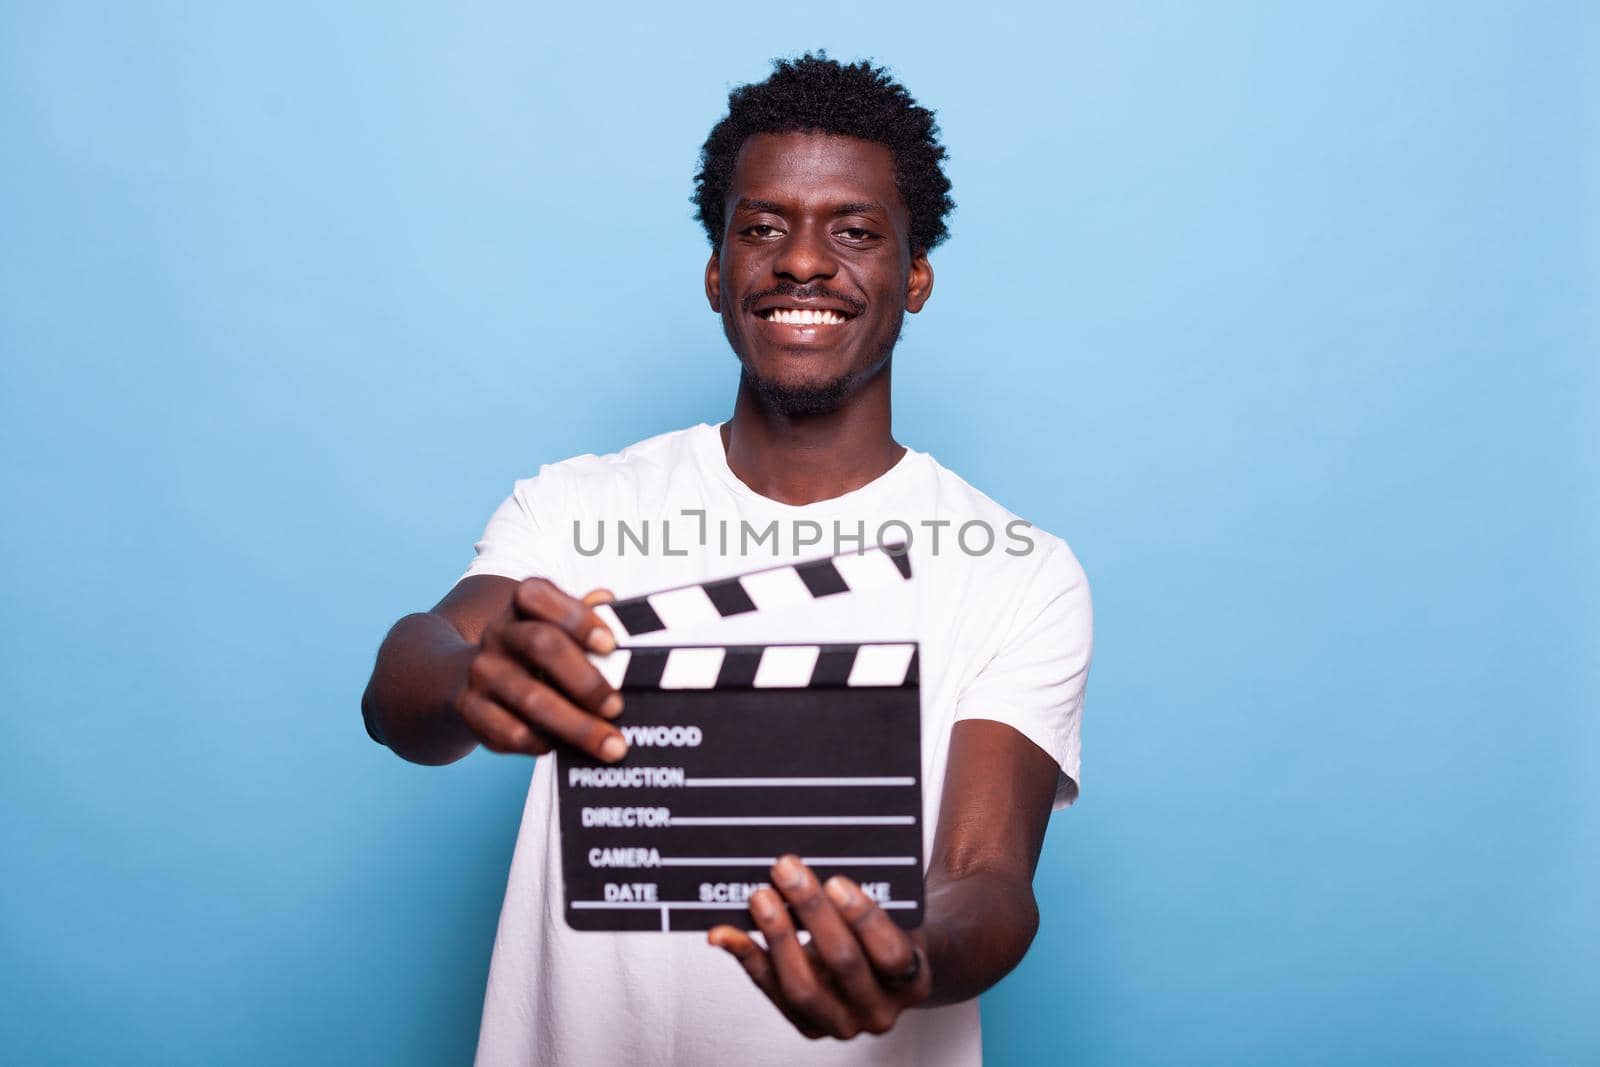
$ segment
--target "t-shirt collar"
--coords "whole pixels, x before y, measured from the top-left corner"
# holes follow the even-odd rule
[[[745,484],[729,466],[719,425],[702,423],[693,428],[692,436],[698,461],[709,474],[728,488],[739,500],[774,512],[796,516],[866,512],[882,506],[909,477],[921,453],[908,447],[894,465],[869,483],[838,496],[804,505],[792,505],[764,496]]]

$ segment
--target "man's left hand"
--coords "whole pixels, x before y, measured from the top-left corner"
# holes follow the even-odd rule
[[[797,856],[781,856],[770,872],[774,889],[759,889],[749,900],[752,917],[768,944],[765,950],[744,932],[726,924],[709,930],[708,941],[735,956],[755,983],[800,1032],[809,1038],[832,1037],[848,1040],[863,1031],[879,1035],[891,1029],[901,1012],[929,998],[933,982],[924,947],[916,936],[901,929],[855,882],[836,874],[823,886]],[[802,945],[788,907],[811,936],[810,944]]]

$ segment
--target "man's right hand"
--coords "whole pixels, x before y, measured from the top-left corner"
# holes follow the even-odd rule
[[[544,578],[533,578],[518,583],[507,609],[483,629],[462,685],[453,698],[452,706],[477,740],[491,751],[535,755],[549,752],[555,743],[564,742],[608,763],[625,757],[628,743],[611,722],[622,713],[622,697],[587,659],[586,652],[608,654],[616,648],[615,637],[591,608],[615,599],[607,590],[596,590],[577,600]]]

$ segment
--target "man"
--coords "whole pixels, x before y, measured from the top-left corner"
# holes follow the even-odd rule
[[[696,936],[576,932],[564,925],[552,760],[536,761],[495,947],[477,1056],[480,1064],[979,1063],[978,996],[1011,970],[1027,950],[1039,920],[1031,882],[1049,815],[1076,796],[1079,715],[1090,654],[1090,603],[1083,573],[1065,543],[1020,521],[925,455],[898,444],[891,434],[890,367],[904,314],[921,312],[934,286],[928,253],[945,235],[950,201],[934,119],[880,68],[809,55],[777,64],[768,81],[738,89],[704,146],[695,202],[712,246],[704,290],[742,367],[732,419],[652,438],[614,455],[570,458],[520,482],[490,520],[470,570],[432,611],[403,618],[385,639],[362,707],[370,733],[409,761],[446,764],[482,745],[496,752],[538,755],[564,743],[608,762],[625,756],[626,705],[585,656],[612,650],[617,640],[592,609],[611,599],[769,566],[776,546],[704,535],[690,553],[595,551],[576,534],[686,514],[722,530],[783,528],[785,556],[808,559],[834,550],[787,530],[895,531],[908,542],[919,599],[925,824],[930,833],[924,925],[904,932],[852,881],[836,875],[824,884],[795,856],[782,856],[748,904],[761,939],[725,925]]]

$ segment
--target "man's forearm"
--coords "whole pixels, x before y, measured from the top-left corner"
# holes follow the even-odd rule
[[[379,650],[376,666],[362,700],[362,712],[369,734],[409,761],[426,764],[446,764],[469,754],[477,742],[454,709],[453,700],[465,681],[476,646],[466,641],[448,620],[430,612],[403,617],[390,631]]]
[[[1021,961],[1038,929],[1039,913],[1030,883],[1010,874],[980,870],[955,878],[928,882],[922,939],[934,980],[933,994],[920,1007],[936,1007],[974,998],[995,985]]]

